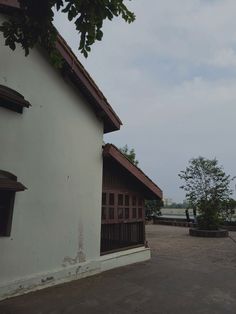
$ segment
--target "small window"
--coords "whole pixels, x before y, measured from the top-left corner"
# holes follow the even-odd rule
[[[109,196],[109,205],[114,205],[114,193],[110,193]]]
[[[102,193],[102,205],[106,205],[106,193]]]
[[[16,192],[20,191],[24,191],[26,188],[19,182],[17,182],[17,177],[14,175],[8,172],[0,170],[0,236],[10,236],[11,230],[13,211],[15,195]]]
[[[132,205],[135,206],[136,206],[136,196],[133,196],[132,199]]]
[[[137,210],[138,209],[134,208],[132,210],[132,218],[136,218],[137,216]]]
[[[112,220],[114,219],[114,208],[109,208],[109,219]]]
[[[106,218],[106,208],[104,207],[102,207],[102,220],[105,220]]]
[[[0,85],[0,106],[19,113],[23,113],[23,108],[31,106],[29,102],[25,100],[23,96],[21,94],[10,88],[2,85]]]
[[[142,208],[138,208],[138,218],[142,218]]]
[[[123,205],[123,194],[118,194],[118,205],[121,206]]]
[[[118,219],[123,219],[123,208],[118,208]]]
[[[125,208],[125,219],[129,219],[129,208]]]
[[[142,206],[143,200],[142,202],[142,198],[139,198],[138,201],[138,205],[141,206]]]
[[[125,206],[129,206],[129,195],[125,195]]]

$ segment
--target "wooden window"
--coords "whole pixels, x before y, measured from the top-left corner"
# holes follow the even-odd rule
[[[115,203],[114,198],[114,193],[109,193],[109,205],[114,205],[114,201]]]
[[[135,206],[136,206],[136,196],[133,196],[132,199],[132,205]]]
[[[110,190],[106,190],[108,191],[103,191],[102,196],[102,203],[101,212],[102,224],[117,224],[122,222],[127,223],[133,223],[135,219],[136,221],[144,220],[144,216],[143,199],[138,193],[136,194],[131,192],[129,195],[127,191],[118,190],[120,191]]]
[[[123,194],[118,194],[118,206],[123,206]]]
[[[11,230],[13,211],[15,195],[16,192],[25,190],[26,188],[19,182],[17,182],[17,177],[14,175],[8,172],[0,170],[0,236],[10,236]]]
[[[138,208],[138,218],[142,218],[143,214],[142,216],[142,210],[143,212],[142,208]]]
[[[136,218],[137,216],[137,210],[138,209],[134,208],[132,210],[132,218]]]
[[[14,90],[8,87],[1,85],[0,86],[0,107],[3,107],[16,112],[21,113],[23,112],[23,108],[31,106],[29,102],[25,100],[23,96]]]
[[[0,191],[0,236],[10,236],[12,219],[13,209],[15,193],[14,192],[6,191]]]
[[[106,208],[104,207],[102,207],[102,219],[105,220],[106,218]]]
[[[109,219],[112,220],[114,219],[114,208],[109,208]]]
[[[129,206],[129,195],[125,195],[125,206]]]
[[[142,198],[138,198],[138,205],[141,206],[142,206],[143,201]]]
[[[123,208],[118,208],[118,219],[123,219]]]
[[[106,193],[102,193],[102,205],[106,205]]]

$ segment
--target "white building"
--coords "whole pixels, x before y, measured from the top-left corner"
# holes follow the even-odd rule
[[[102,153],[103,133],[115,131],[120,128],[121,122],[99,89],[62,38],[58,36],[57,47],[65,61],[65,65],[62,70],[56,70],[50,63],[46,53],[40,49],[34,49],[27,58],[19,47],[14,53],[4,46],[4,40],[1,35],[0,65],[0,232],[0,299],[23,293],[59,283],[98,273],[107,269],[150,258],[150,251],[144,246],[127,251],[101,256],[100,251],[102,176]],[[11,7],[16,1],[0,0],[0,24],[5,17],[3,13],[11,13]]]

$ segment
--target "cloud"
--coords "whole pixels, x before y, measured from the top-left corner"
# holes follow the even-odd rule
[[[179,184],[177,175],[180,170],[184,169],[189,159],[200,155],[211,158],[217,157],[228,172],[234,174],[236,154],[236,150],[234,146],[235,138],[236,96],[236,58],[235,54],[236,48],[235,34],[236,26],[235,14],[236,10],[236,0],[215,1],[197,0],[166,1],[156,0],[134,0],[126,3],[135,12],[137,19],[135,23],[128,25],[119,19],[104,24],[104,37],[101,43],[95,44],[87,61],[77,52],[78,42],[78,37],[71,24],[65,21],[64,16],[58,16],[55,22],[61,32],[100,87],[124,123],[123,129],[106,136],[105,140],[112,142],[119,146],[126,144],[135,148],[140,164],[144,171],[162,187],[165,194],[176,200],[181,200],[184,196],[178,188]]]
[[[213,58],[213,59],[209,61],[209,64],[218,67],[235,67],[236,65],[236,55],[235,51],[231,48],[226,48],[216,53],[216,54]]]

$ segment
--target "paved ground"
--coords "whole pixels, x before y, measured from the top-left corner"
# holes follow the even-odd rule
[[[153,225],[148,225],[147,230],[149,242],[152,249],[152,259],[147,262],[137,264],[114,270],[92,277],[55,287],[42,290],[38,292],[0,302],[0,314],[106,314],[129,314],[133,313],[184,314],[217,314],[236,313],[236,241],[236,233],[231,233],[232,238],[220,239],[209,239],[189,237],[185,228]]]

